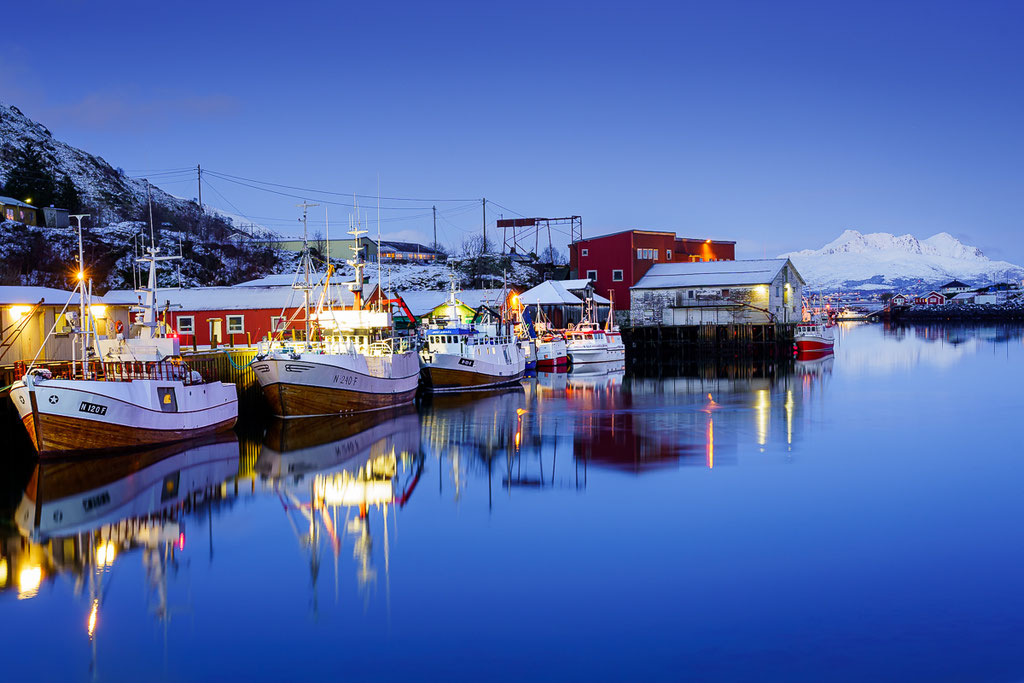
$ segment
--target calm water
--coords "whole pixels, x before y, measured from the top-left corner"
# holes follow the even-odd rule
[[[445,397],[394,415],[270,424],[262,438],[205,443],[90,463],[36,466],[32,458],[12,453],[0,478],[0,669],[5,680],[171,680],[236,677],[289,680],[313,674],[335,679],[564,679],[1007,680],[1024,678],[1024,453],[1021,446],[1024,345],[1021,329],[883,328],[845,328],[836,357],[777,375],[762,369],[712,368],[688,378],[550,375],[524,383],[523,389],[480,397]]]

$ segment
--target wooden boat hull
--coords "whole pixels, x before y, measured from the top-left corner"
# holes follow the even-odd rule
[[[425,388],[431,391],[438,392],[467,391],[508,386],[516,384],[524,377],[525,367],[511,375],[496,375],[467,369],[463,370],[436,366],[426,366],[421,369],[421,376]]]
[[[414,400],[418,384],[418,360],[414,352],[409,352],[388,357],[366,357],[355,355],[330,355],[300,354],[298,358],[272,356],[252,364],[264,394],[274,413],[280,417],[296,417],[330,415],[383,409],[408,403]]]
[[[89,454],[104,451],[113,451],[173,443],[232,429],[236,421],[235,417],[199,428],[184,430],[157,430],[113,425],[86,419],[53,415],[29,413],[21,419],[39,455]]]
[[[13,384],[11,397],[34,446],[41,456],[87,454],[172,443],[231,429],[237,420],[237,396],[234,385],[217,382],[187,386],[180,381],[138,380],[128,382],[89,380],[30,379]]]

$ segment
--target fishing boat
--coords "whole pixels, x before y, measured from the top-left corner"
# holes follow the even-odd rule
[[[552,372],[563,371],[568,365],[568,355],[565,337],[555,331],[545,330],[538,330],[538,336],[536,340],[536,367],[538,371]]]
[[[283,340],[283,331],[276,332],[276,338],[260,343],[252,368],[273,411],[279,417],[317,416],[381,409],[412,402],[418,386],[420,370],[413,337],[396,334],[391,308],[395,300],[379,300],[375,307],[364,307],[362,297],[364,264],[358,247],[360,234],[366,233],[354,222],[349,233],[354,236],[353,259],[348,262],[355,270],[355,280],[348,285],[354,298],[351,308],[338,310],[333,307],[330,280],[333,268],[328,266],[314,315],[310,315],[311,293],[314,289],[309,276],[312,267],[305,229],[303,252],[296,278],[296,288],[302,290],[305,310],[303,341]],[[299,275],[304,275],[304,281],[298,285]]]
[[[798,324],[795,331],[794,346],[798,356],[813,355],[824,355],[833,353],[835,341],[834,329],[835,325],[819,319],[805,321]]]
[[[157,320],[157,262],[181,258],[159,255],[154,244],[139,261],[149,266],[148,287],[137,291],[144,296],[141,305],[133,308],[138,335],[127,338],[120,332],[112,339],[97,338],[95,321],[91,317],[91,279],[87,290],[84,271],[80,271],[77,289],[81,308],[75,329],[81,348],[81,360],[73,364],[66,377],[55,377],[49,369],[34,367],[34,358],[22,379],[12,384],[11,397],[36,450],[41,455],[67,454],[140,447],[175,442],[232,428],[237,420],[238,402],[235,384],[205,380],[181,359],[178,337],[169,335]],[[54,333],[57,324],[71,303],[70,298],[43,343]]]
[[[611,305],[604,327],[600,325],[595,318],[592,298],[587,298],[584,304],[584,314],[580,323],[570,326],[565,332],[566,345],[568,358],[573,367],[592,364],[622,364],[625,360],[625,350],[618,327],[613,324],[613,314]]]
[[[516,383],[524,376],[526,364],[525,354],[516,337],[511,322],[500,316],[479,322],[464,323],[459,315],[453,279],[447,316],[431,322],[423,332],[424,344],[420,352],[421,379],[425,389],[435,392],[463,391],[505,386]]]

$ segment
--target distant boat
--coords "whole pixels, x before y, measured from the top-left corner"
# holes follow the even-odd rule
[[[566,345],[569,362],[575,367],[592,364],[625,363],[625,349],[618,327],[613,324],[613,314],[610,307],[607,321],[603,327],[595,320],[592,300],[588,298],[584,304],[585,309],[582,322],[568,328],[565,332]]]
[[[449,315],[428,325],[423,334],[425,341],[420,353],[421,377],[425,389],[435,392],[463,391],[505,386],[516,383],[524,376],[526,364],[525,355],[515,336],[511,322],[500,319],[477,323],[463,323],[459,315],[453,282],[449,303]]]
[[[834,326],[821,320],[812,320],[799,323],[796,328],[794,340],[796,351],[799,357],[819,355],[833,354],[835,341]]]
[[[114,339],[99,339],[89,321],[84,273],[80,273],[81,315],[77,332],[81,339],[82,361],[73,363],[68,378],[55,378],[50,370],[29,366],[23,378],[12,385],[11,397],[36,450],[43,455],[142,447],[179,441],[233,428],[239,411],[235,384],[206,381],[181,360],[178,337],[161,335],[156,315],[157,287],[156,262],[178,257],[157,256],[158,249],[150,246],[148,255],[138,259],[149,266],[148,286],[138,291],[145,294],[145,302],[135,310],[139,335],[127,339],[119,332]],[[90,350],[96,354],[96,360],[86,360]]]

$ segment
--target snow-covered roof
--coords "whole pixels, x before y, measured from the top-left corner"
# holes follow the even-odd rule
[[[172,307],[182,311],[238,310],[277,310],[302,306],[302,292],[289,287],[223,286],[180,289],[160,289],[157,294],[157,305],[162,308],[169,301]],[[117,305],[138,304],[138,295],[131,290],[113,290],[103,297],[104,304]],[[347,288],[331,286],[331,303],[336,306],[353,304],[354,298]],[[319,298],[319,290],[314,290],[311,295],[311,303],[315,305]]]
[[[285,286],[290,287],[296,280],[296,272],[269,275],[261,278],[236,284],[235,287],[254,287]],[[311,282],[318,282],[323,279],[325,273],[311,273],[310,278]]]
[[[581,279],[576,279],[561,281],[562,286],[567,290],[581,290],[593,284],[592,280],[586,278]]]
[[[653,265],[632,289],[656,289],[661,288],[769,284],[787,263],[788,258],[751,260],[665,263]]]
[[[965,300],[972,299],[976,296],[977,292],[963,292],[965,293],[960,293],[951,298],[952,301],[960,301]]]
[[[409,308],[411,313],[418,318],[428,314],[448,300],[450,292],[442,290],[406,290],[399,294]],[[456,293],[456,300],[475,310],[485,304],[492,307],[501,306],[503,289],[482,289],[462,290]]]
[[[547,280],[520,295],[520,302],[524,305],[573,305],[582,303],[581,299],[567,290],[562,282]]]
[[[0,196],[0,204],[9,206],[13,205],[25,208],[37,208],[32,205],[16,199],[10,197],[4,196]]]
[[[63,306],[72,296],[72,292],[43,286],[0,286],[0,305],[32,305],[37,303],[42,299],[46,305],[56,305]],[[76,292],[73,299],[75,305],[79,305],[79,298]],[[100,302],[100,297],[93,297],[95,301]]]

